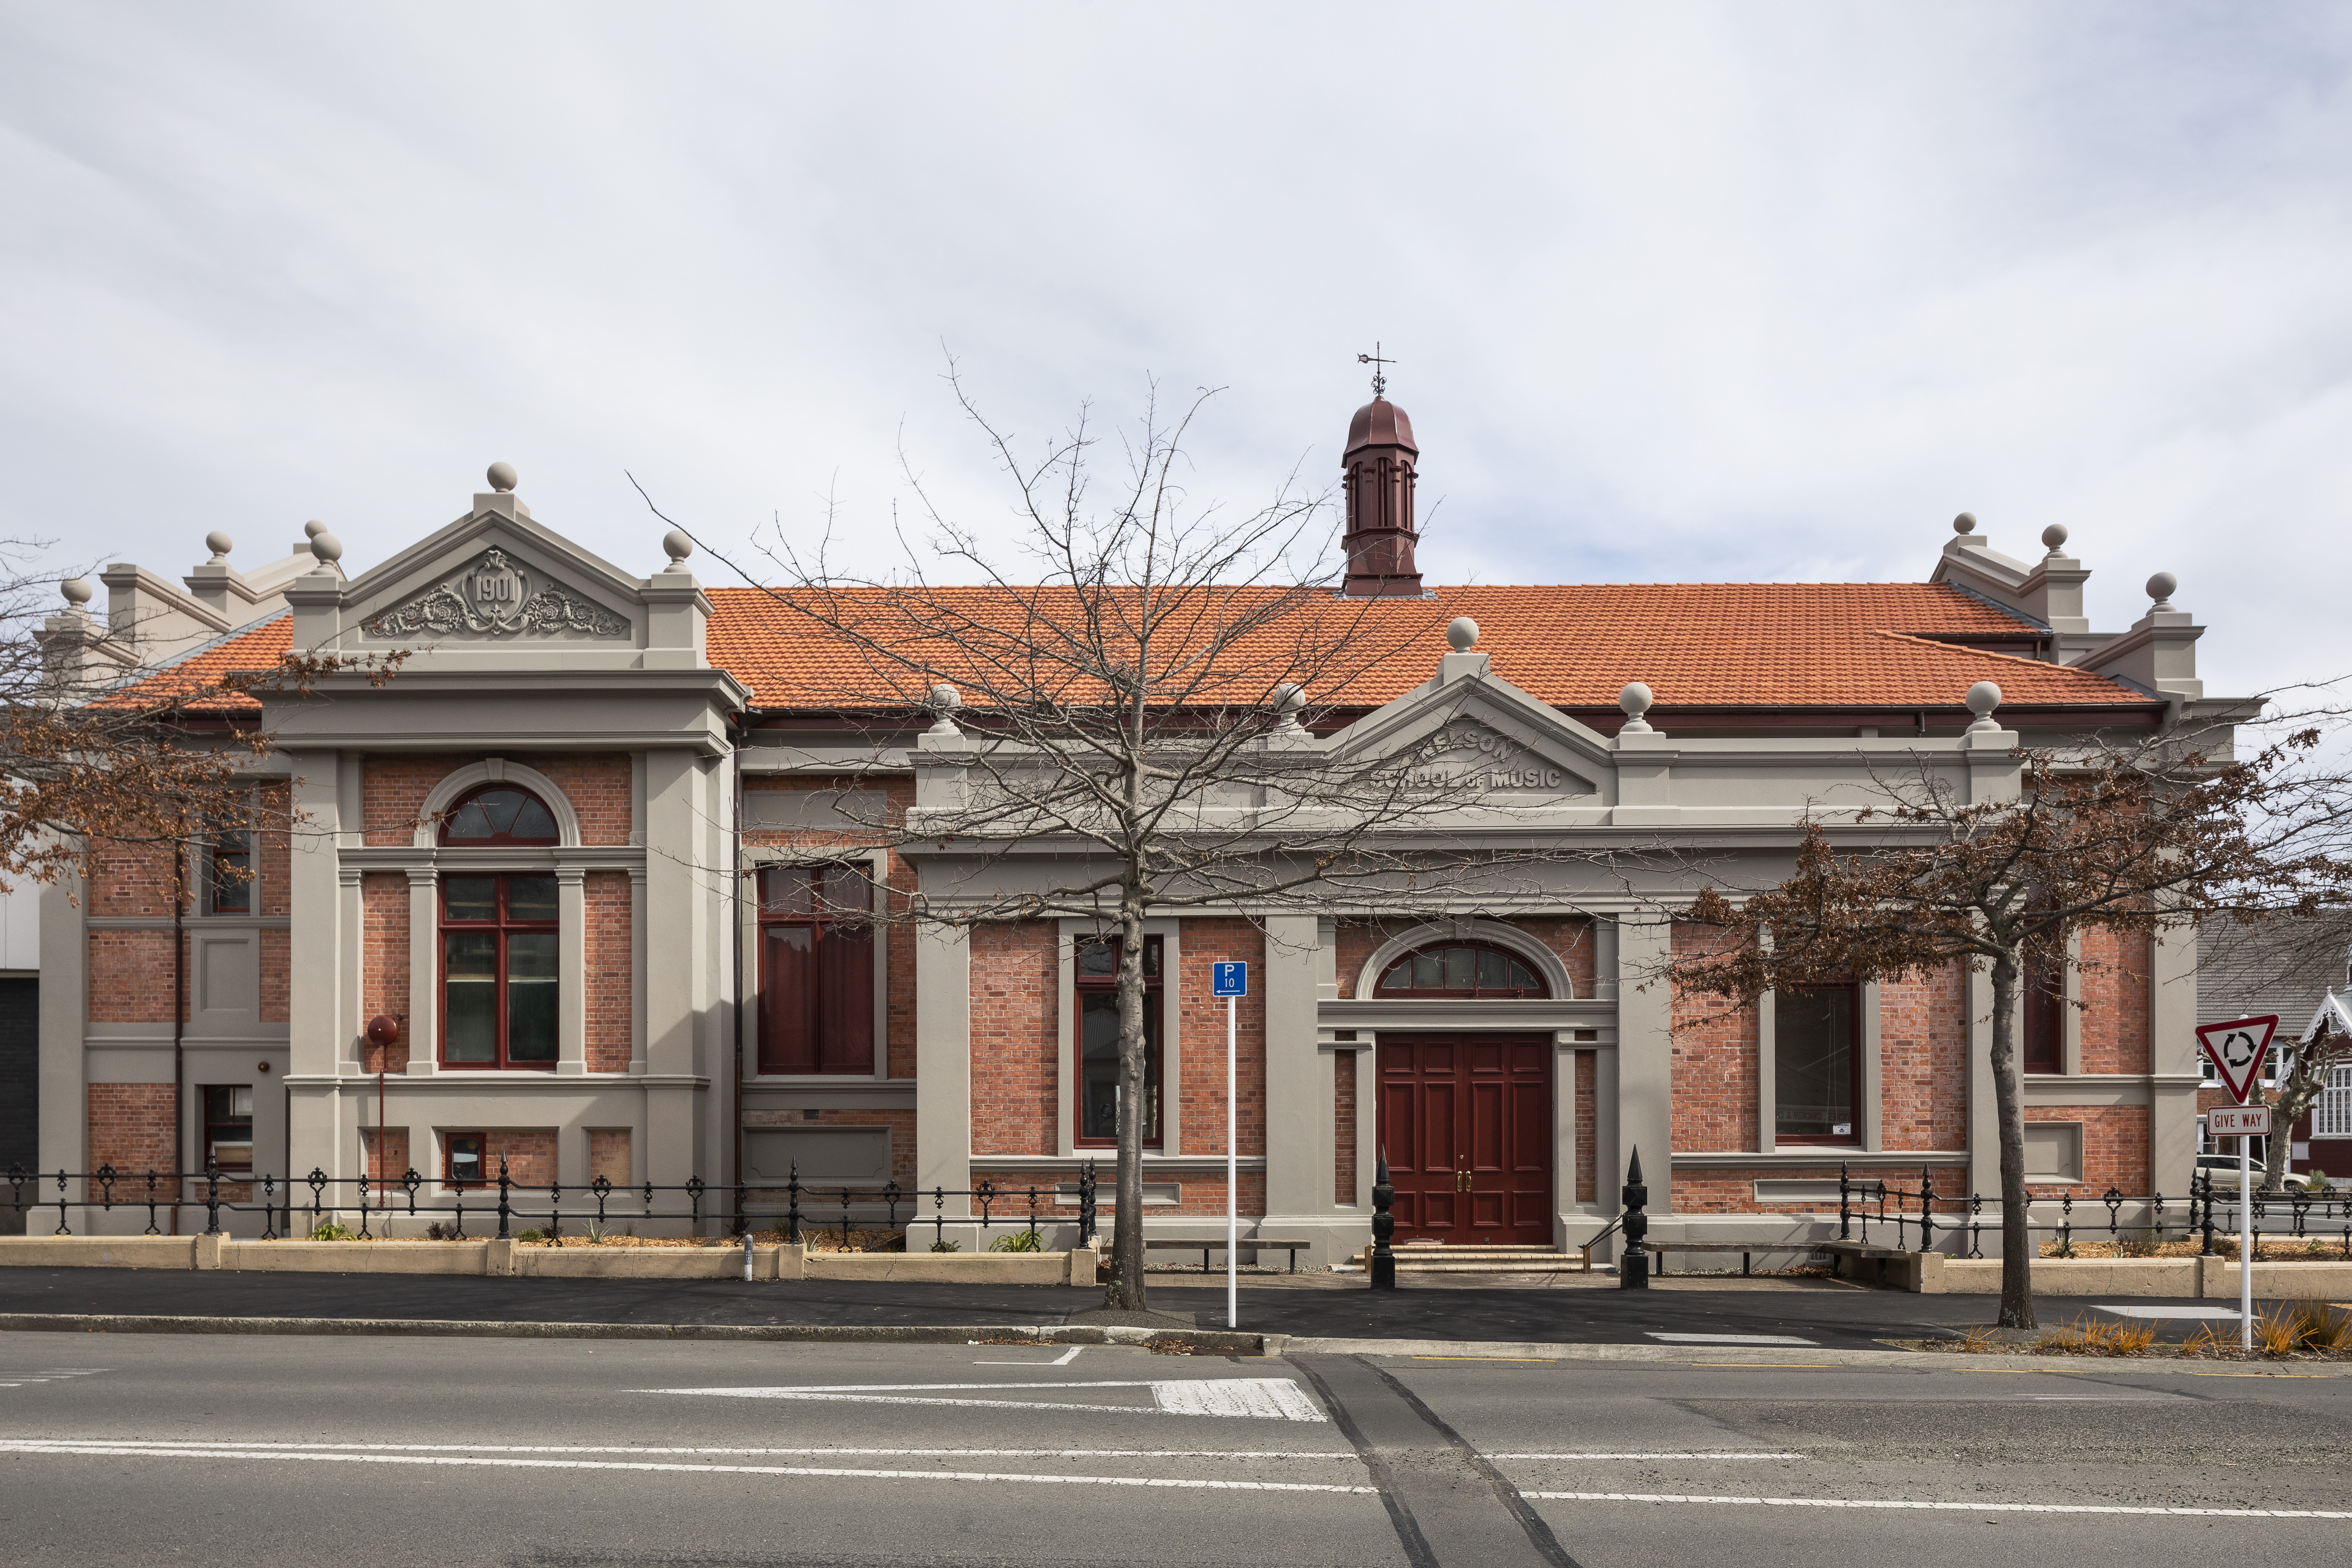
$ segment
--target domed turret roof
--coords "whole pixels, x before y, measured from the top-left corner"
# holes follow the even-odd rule
[[[1379,395],[1355,412],[1349,429],[1347,451],[1351,452],[1369,446],[1400,446],[1417,455],[1418,451],[1409,417],[1400,406]]]

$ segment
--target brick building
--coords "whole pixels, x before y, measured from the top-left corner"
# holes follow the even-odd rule
[[[248,582],[227,564],[225,538],[180,590],[136,567],[110,571],[113,619],[196,672],[267,667],[285,649],[411,652],[389,684],[343,677],[193,717],[192,734],[260,722],[277,737],[254,785],[292,812],[289,829],[190,850],[238,859],[250,879],[207,878],[175,909],[156,856],[100,847],[86,887],[50,890],[42,913],[40,1165],[52,1171],[168,1169],[422,1175],[428,1207],[499,1164],[527,1182],[817,1182],[1051,1187],[1062,1216],[1081,1166],[1112,1158],[1086,1022],[1099,989],[1090,928],[1076,921],[852,932],[810,917],[812,879],[847,878],[895,901],[976,874],[952,847],[887,848],[839,827],[845,798],[908,808],[953,785],[956,758],[917,718],[880,746],[797,696],[800,670],[826,653],[760,593],[700,585],[674,534],[667,566],[642,578],[589,554],[530,515],[502,466],[463,516],[352,578],[331,533]],[[1575,1244],[1607,1222],[1629,1151],[1643,1152],[1661,1236],[1783,1237],[1833,1201],[1837,1172],[1934,1173],[1942,1191],[1996,1190],[1987,979],[1962,973],[1792,994],[1738,1009],[1632,983],[1693,935],[1594,870],[1562,863],[1538,895],[1472,913],[1401,906],[1154,920],[1157,1112],[1144,1195],[1154,1234],[1205,1234],[1224,1207],[1223,1009],[1207,994],[1211,962],[1246,960],[1255,984],[1240,1016],[1239,1203],[1245,1225],[1313,1236],[1328,1259],[1363,1245],[1377,1150],[1398,1163],[1400,1238]],[[1350,593],[1478,630],[1390,671],[1311,743],[1405,734],[1442,708],[1509,782],[1496,832],[1687,845],[1764,873],[1787,863],[1804,811],[1865,788],[1875,768],[1927,768],[1977,800],[2016,791],[2018,746],[2228,716],[2194,677],[2195,623],[2164,595],[2122,632],[2093,632],[2062,529],[2030,563],[1997,552],[1963,516],[1923,583],[1423,587],[1413,562],[1415,443],[1402,410],[1376,397],[1349,440]],[[2025,1021],[2032,1175],[2047,1191],[2186,1191],[2198,1110],[2196,945],[2091,937],[2112,963],[2063,982],[2086,1009],[2042,1005]],[[51,631],[62,647],[103,642],[74,586]],[[2001,688],[1997,718],[1963,705],[1981,680]],[[76,1224],[138,1229],[143,1211]]]

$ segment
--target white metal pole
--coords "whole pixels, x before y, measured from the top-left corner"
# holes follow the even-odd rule
[[[1226,1063],[1227,1116],[1226,1120],[1227,1178],[1228,1329],[1237,1328],[1237,1166],[1235,1096],[1236,1059],[1236,998],[1229,994]]]
[[[2252,1284],[2253,1259],[2251,1218],[2250,1152],[2251,1137],[2242,1134],[2240,1138],[2241,1284],[2242,1347],[2248,1353],[2252,1350]]]

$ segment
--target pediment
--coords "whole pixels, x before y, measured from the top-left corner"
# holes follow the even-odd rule
[[[1426,684],[1360,720],[1334,737],[1346,754],[1394,756],[1413,771],[1413,786],[1459,793],[1466,804],[1512,810],[1592,803],[1611,793],[1614,758],[1605,738],[1491,675]]]
[[[345,593],[346,621],[364,641],[415,645],[528,646],[551,644],[629,646],[637,642],[644,612],[640,584],[529,520],[478,513],[457,522],[353,581]]]

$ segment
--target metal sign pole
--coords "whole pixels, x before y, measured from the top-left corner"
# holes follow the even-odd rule
[[[1236,1065],[1236,996],[1227,995],[1226,1100],[1227,1193],[1228,1328],[1237,1328],[1237,1169],[1235,1090]]]
[[[2240,1169],[2241,1247],[2240,1251],[2241,1279],[2242,1349],[2250,1354],[2252,1348],[2252,1237],[2251,1222],[2250,1150],[2252,1136],[2242,1134],[2239,1140]]]

